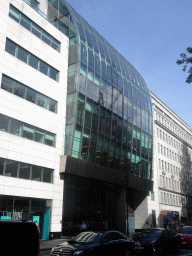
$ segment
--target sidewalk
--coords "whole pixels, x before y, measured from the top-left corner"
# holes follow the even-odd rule
[[[49,240],[40,240],[40,251],[47,250],[51,250],[53,247],[58,245],[59,244],[69,240],[71,237],[65,237],[65,238]]]

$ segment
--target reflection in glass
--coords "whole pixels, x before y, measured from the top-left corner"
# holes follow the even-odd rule
[[[24,62],[27,63],[28,56],[28,52],[27,51],[20,47],[18,47],[18,56],[17,54],[18,59],[19,59]]]

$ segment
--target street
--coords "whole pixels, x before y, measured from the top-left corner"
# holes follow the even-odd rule
[[[183,255],[188,256],[192,256],[192,250],[188,250],[182,249],[180,254],[170,254],[170,256],[174,256],[175,255],[179,256]],[[50,255],[50,250],[45,250],[40,252],[40,256],[46,256]],[[131,255],[134,256],[138,256],[142,254],[139,253],[137,254]]]

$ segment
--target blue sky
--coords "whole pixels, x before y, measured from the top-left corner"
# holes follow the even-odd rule
[[[192,16],[191,12],[192,8],[192,0],[68,0],[68,3],[114,47],[135,67],[142,76],[147,84],[150,90],[183,120],[192,128],[192,84],[184,83],[188,73],[182,71],[182,66],[175,63],[180,57],[180,53],[185,52],[187,47],[192,45]]]

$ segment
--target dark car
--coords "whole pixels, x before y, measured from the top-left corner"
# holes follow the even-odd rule
[[[158,254],[162,254],[162,253],[166,254],[174,252],[179,253],[181,249],[181,239],[179,235],[175,232],[171,230],[162,228],[163,229],[159,228],[155,229],[147,229],[140,233],[134,240],[135,246],[135,250],[146,252],[152,252]]]
[[[22,256],[39,256],[40,252],[39,237],[38,231],[35,223],[19,220],[0,220],[0,238],[2,249],[1,249],[3,254],[9,256],[17,255]]]
[[[134,245],[133,241],[129,239],[121,233],[117,231],[110,231],[100,232],[86,231],[88,232],[83,232],[79,234],[74,238],[57,246],[57,247],[52,248],[50,255],[53,256],[63,256],[67,255],[76,256],[90,256],[115,255],[130,256],[132,253],[134,249]]]
[[[192,249],[192,226],[185,226],[181,228],[180,227],[179,234],[181,238],[181,247],[184,248],[188,249]]]

